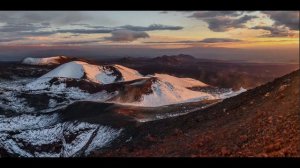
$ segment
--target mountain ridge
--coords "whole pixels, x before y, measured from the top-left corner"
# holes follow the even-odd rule
[[[200,90],[192,90],[191,87],[201,87],[199,88],[209,87],[209,85],[197,80],[190,78],[180,78],[165,74],[158,74],[143,76],[137,71],[117,64],[107,65],[95,65],[79,61],[73,61],[61,65],[30,83],[26,85],[26,88],[30,90],[41,90],[54,87],[58,89],[61,89],[65,87],[77,87],[85,89],[90,93],[97,91],[102,93],[102,96],[107,95],[108,91],[105,88],[109,89],[110,94],[115,94],[114,98],[109,98],[105,101],[109,101],[131,105],[142,106],[158,106],[177,103],[180,102],[198,101],[204,99],[215,99],[215,96]],[[126,82],[137,80],[127,84]],[[116,85],[113,83],[120,83]],[[106,86],[102,86],[100,85],[108,85]]]
[[[300,128],[299,121],[300,117],[299,110],[299,70],[293,72],[266,84],[250,90],[239,95],[225,100],[215,105],[202,110],[190,113],[183,116],[153,121],[144,124],[137,128],[136,133],[132,137],[130,142],[126,144],[122,143],[122,140],[116,141],[112,148],[107,148],[92,154],[92,156],[138,156],[142,157],[149,156],[163,157],[170,156],[189,156],[193,157],[206,156],[258,156],[263,157],[300,156],[300,150],[299,142],[300,132]]]

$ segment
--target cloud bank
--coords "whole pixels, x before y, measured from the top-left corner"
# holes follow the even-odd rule
[[[105,37],[105,39],[110,41],[117,42],[131,42],[136,40],[140,38],[149,38],[150,36],[145,32],[136,31],[128,30],[118,30],[111,32],[111,36],[109,37]]]
[[[245,28],[244,24],[253,19],[258,18],[257,16],[249,15],[244,15],[245,12],[241,11],[199,11],[201,12],[196,12],[189,16],[187,17],[192,18],[193,18],[204,21],[208,24],[208,28],[213,31],[216,32],[223,32],[236,28]]]
[[[146,43],[164,43],[168,44],[175,43],[184,44],[201,43],[230,43],[235,42],[239,42],[243,41],[238,39],[224,38],[206,38],[202,40],[194,40],[178,41],[163,41],[147,42],[143,42]]]

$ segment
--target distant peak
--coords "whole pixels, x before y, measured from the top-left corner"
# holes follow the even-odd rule
[[[176,63],[189,61],[197,59],[196,58],[190,55],[183,54],[180,54],[176,55],[165,55],[153,58],[154,61],[165,62]]]

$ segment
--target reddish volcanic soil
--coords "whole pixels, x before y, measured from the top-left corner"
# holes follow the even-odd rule
[[[147,156],[162,157],[160,156],[169,157],[185,156],[189,157],[216,156],[258,156],[265,157],[300,156],[300,138],[299,75],[299,70],[261,86],[243,93],[235,97],[227,99],[222,102],[201,111],[194,112],[186,115],[172,118],[148,122],[137,127],[131,141],[125,143],[119,140],[110,148],[100,151],[95,152],[92,156],[112,156],[123,157],[134,156],[143,157]]]

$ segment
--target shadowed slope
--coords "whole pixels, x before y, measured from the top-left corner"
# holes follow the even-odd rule
[[[96,152],[93,156],[190,156],[194,157],[201,156],[292,156],[300,156],[300,148],[299,143],[300,139],[299,108],[299,70],[284,76],[257,88],[250,90],[232,98],[226,99],[222,102],[209,108],[182,116],[149,122],[142,125],[136,129],[131,141],[125,145],[122,140],[116,141],[115,147]]]

